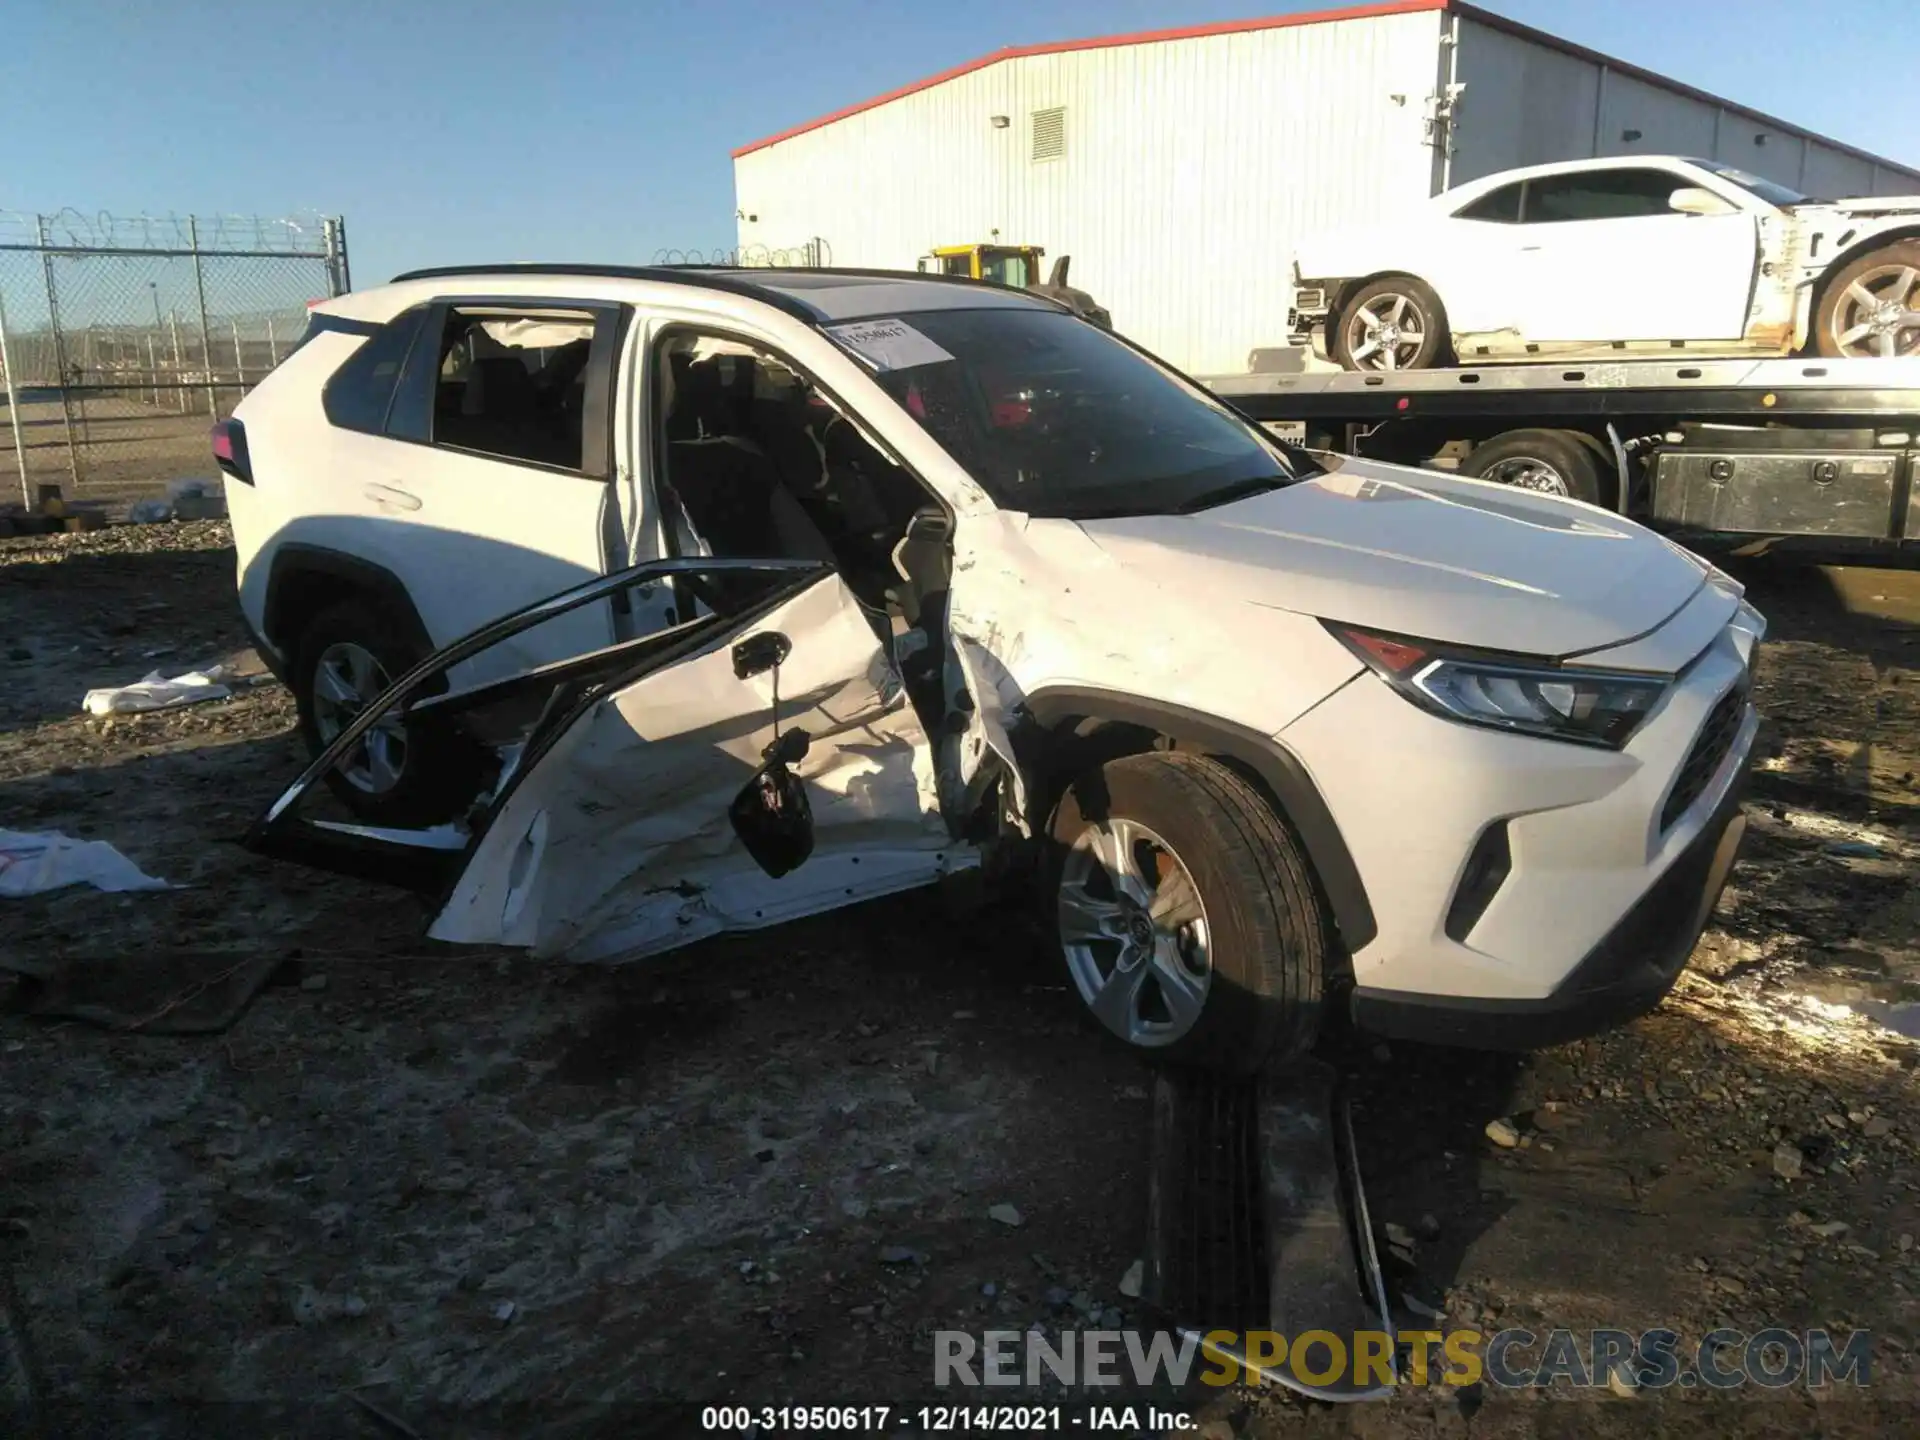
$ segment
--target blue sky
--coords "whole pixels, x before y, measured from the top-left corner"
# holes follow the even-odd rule
[[[1338,0],[977,0],[961,5],[814,0],[672,0],[328,0],[175,0],[138,6],[101,0],[8,0],[0,9],[0,209],[134,213],[323,211],[347,216],[356,283],[366,285],[413,265],[515,258],[649,261],[657,251],[732,244],[731,148],[1000,47],[1323,7]],[[1480,0],[1485,7],[1903,162],[1920,162],[1920,109],[1889,78],[1920,49],[1916,0],[1852,0],[1811,7],[1802,0]]]

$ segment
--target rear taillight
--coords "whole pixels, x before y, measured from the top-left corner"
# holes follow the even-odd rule
[[[227,419],[215,423],[211,429],[211,446],[216,463],[224,473],[249,485],[253,483],[244,427],[237,419]]]

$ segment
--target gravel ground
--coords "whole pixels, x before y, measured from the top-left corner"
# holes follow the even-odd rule
[[[1151,1324],[1119,1287],[1145,1236],[1149,1076],[1085,1029],[1024,916],[942,895],[908,896],[631,968],[579,969],[427,946],[419,906],[389,890],[256,860],[232,842],[299,764],[289,697],[270,681],[189,710],[100,722],[77,713],[84,689],[243,654],[226,529],[210,522],[0,541],[0,825],[107,840],[181,889],[116,897],[80,890],[4,903],[0,957],[140,968],[275,955],[286,962],[237,1025],[219,1037],[162,1038],[0,1014],[0,1411],[67,1434],[73,1406],[125,1405],[99,1434],[633,1434],[677,1414],[658,1402],[916,1404],[929,1397],[933,1330]],[[1670,1327],[1690,1341],[1716,1327],[1873,1330],[1872,1387],[1717,1395],[1415,1390],[1355,1411],[1303,1406],[1275,1392],[1191,1390],[1211,1440],[1237,1435],[1884,1434],[1912,1404],[1920,1318],[1920,1044],[1920,938],[1913,881],[1920,852],[1920,585],[1913,574],[1759,568],[1746,575],[1774,627],[1759,685],[1770,728],[1746,855],[1683,984],[1659,1011],[1623,1031],[1523,1060],[1344,1039],[1331,1052],[1354,1079],[1357,1135],[1375,1218],[1396,1227],[1395,1287],[1446,1315],[1439,1328]]]

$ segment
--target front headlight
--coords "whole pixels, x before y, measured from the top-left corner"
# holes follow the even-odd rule
[[[1561,666],[1548,662],[1483,656],[1422,640],[1382,634],[1326,622],[1328,630],[1387,683],[1412,702],[1448,718],[1510,731],[1618,749],[1624,744],[1668,688],[1669,677]]]

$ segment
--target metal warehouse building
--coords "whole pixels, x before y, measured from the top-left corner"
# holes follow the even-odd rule
[[[1920,192],[1919,172],[1454,0],[1402,0],[1356,8],[1002,50],[742,148],[733,154],[742,257],[813,245],[832,264],[908,268],[935,246],[994,241],[1072,255],[1072,280],[1108,307],[1121,331],[1196,374],[1241,370],[1252,347],[1284,343],[1294,240],[1321,227],[1373,219],[1454,184],[1517,165],[1599,155],[1680,154],[1714,158],[1821,197]]]

